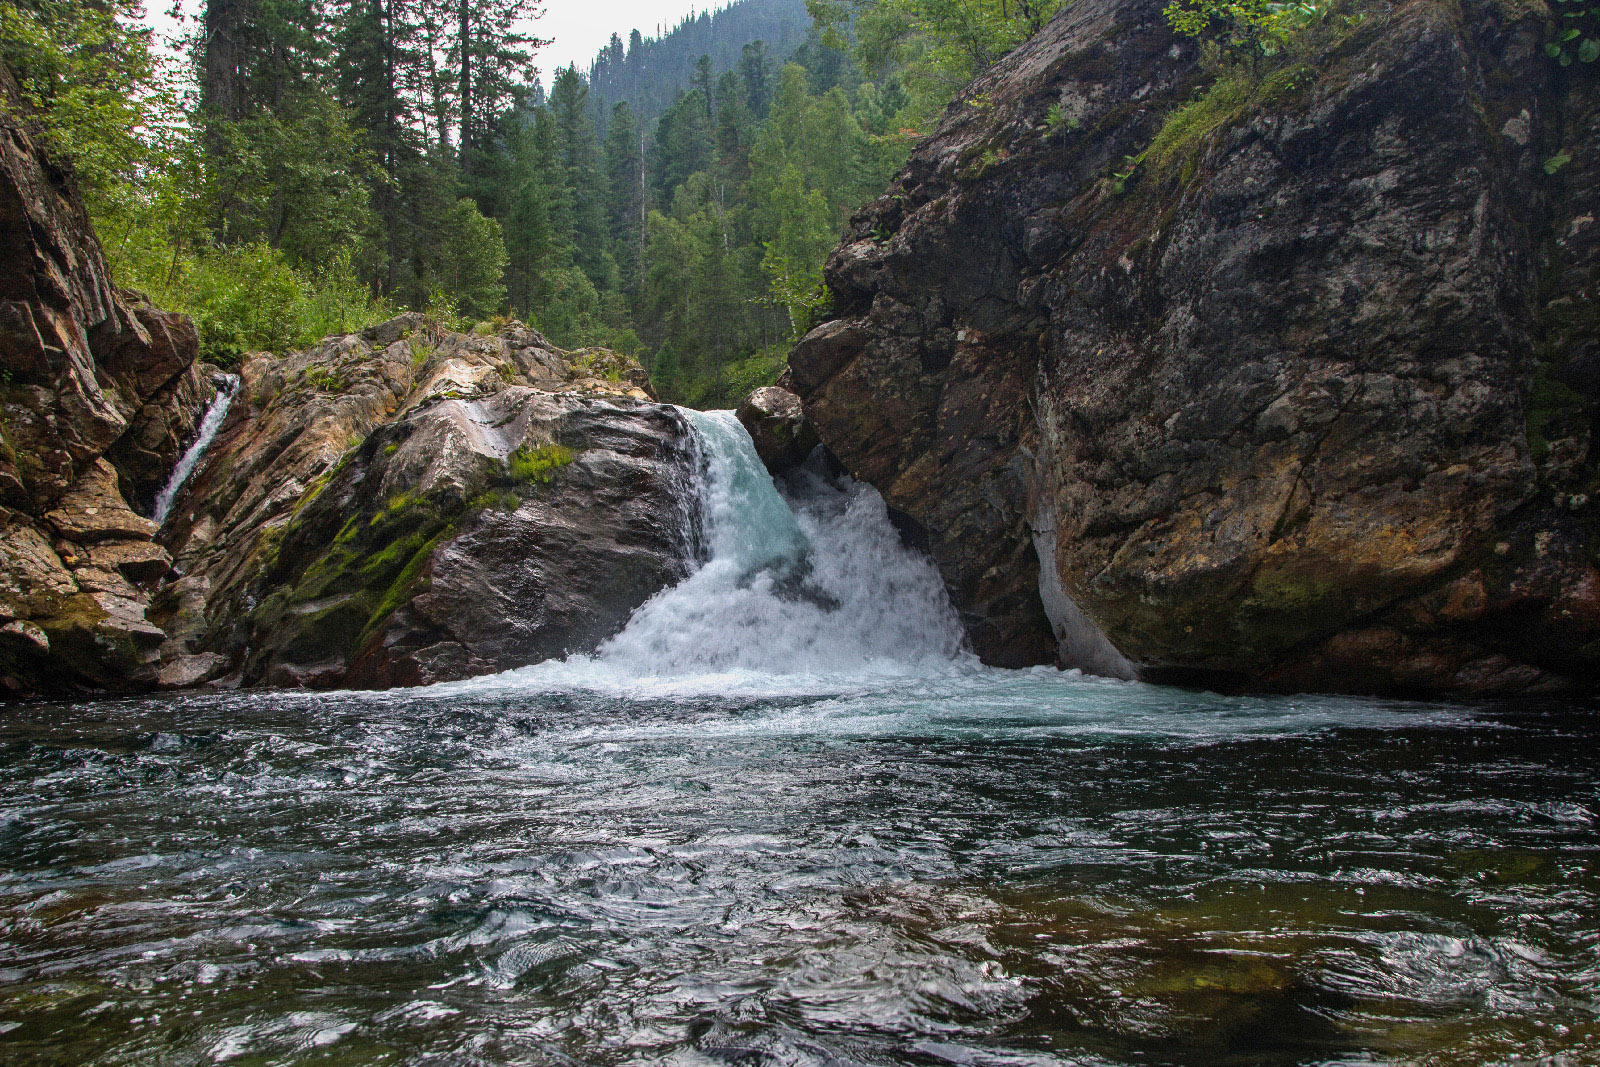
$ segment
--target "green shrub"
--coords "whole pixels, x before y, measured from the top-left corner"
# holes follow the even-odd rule
[[[352,332],[391,318],[394,312],[387,303],[374,299],[356,277],[347,254],[337,255],[325,270],[313,276],[290,267],[281,251],[262,244],[202,248],[199,252],[175,254],[159,234],[140,241],[137,234],[108,248],[118,282],[146,293],[161,308],[190,315],[200,332],[202,357],[223,366],[235,365],[244,351],[261,350],[283,353],[308,348],[326,336]]]
[[[173,122],[177,90],[165,76],[142,21],[142,8],[132,0],[27,0],[0,0],[0,62],[11,72],[51,151],[71,159],[75,172],[92,201],[107,195],[155,159],[149,132]]]
[[[1558,5],[1552,12],[1556,16],[1555,38],[1545,45],[1546,54],[1564,66],[1571,65],[1575,60],[1584,63],[1593,63],[1600,58],[1600,0],[1555,0]]]

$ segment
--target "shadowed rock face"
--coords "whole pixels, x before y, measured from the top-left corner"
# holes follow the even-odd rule
[[[157,615],[172,637],[162,651],[162,682],[178,687],[221,678],[247,685],[388,687],[425,684],[504,670],[596,646],[652,594],[686,576],[694,559],[699,500],[692,488],[699,460],[687,425],[675,409],[652,402],[639,383],[638,364],[607,352],[560,353],[535,332],[514,324],[496,337],[446,333],[413,314],[286,358],[258,356],[246,361],[239,397],[208,458],[177,503],[166,533],[184,577],[167,589]]]
[[[151,591],[167,572],[171,558],[151,540],[156,527],[128,506],[165,475],[191,438],[212,388],[195,366],[197,340],[193,324],[115,288],[71,176],[52,164],[13,105],[0,109],[0,679],[5,691],[25,693],[82,686],[137,688],[153,684],[161,632],[145,618]],[[11,76],[0,67],[0,96],[15,101]]]
[[[1109,176],[1150,145],[1166,116],[1207,84],[1192,47],[1171,37],[1157,0],[1080,0],[969,89],[886,195],[858,214],[826,269],[837,312],[793,351],[790,376],[826,446],[922,530],[981,656],[1010,666],[1065,658],[1108,673],[1263,688],[1486,694],[1590,688],[1600,676],[1600,581],[1593,429],[1600,392],[1595,317],[1600,139],[1593,79],[1563,82],[1543,54],[1538,20],[1511,21],[1493,6],[1414,0],[1370,19],[1301,78],[1143,170],[1121,188]],[[1575,162],[1548,176],[1540,164],[1564,146]]]

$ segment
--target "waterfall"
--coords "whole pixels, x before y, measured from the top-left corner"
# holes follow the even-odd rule
[[[156,498],[153,519],[159,525],[163,524],[168,516],[180,490],[203,456],[225,419],[240,382],[236,375],[223,375],[216,395],[202,419],[196,439],[183,454],[175,466],[166,484]]]
[[[785,498],[762,465],[746,432],[730,412],[688,412],[706,459],[702,491],[710,558],[693,576],[639,608],[624,631],[599,648],[597,659],[638,674],[661,675],[748,670],[772,674],[841,672],[877,666],[952,660],[960,651],[963,633],[948,603],[941,580],[930,562],[903,547],[877,491],[863,484],[833,485],[817,471],[801,470],[790,481]]]
[[[781,489],[761,464],[748,435],[731,412],[683,411],[695,432],[702,459],[701,498],[706,559],[696,572],[638,608],[622,632],[602,644],[592,656],[578,655],[463,684],[474,689],[533,685],[632,687],[642,680],[677,680],[677,689],[724,692],[778,677],[798,678],[926,675],[975,665],[940,577],[929,560],[903,546],[876,489],[848,479],[836,480],[811,465],[786,477]]]

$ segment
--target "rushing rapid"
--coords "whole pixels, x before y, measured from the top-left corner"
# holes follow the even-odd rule
[[[1600,1063],[1600,772],[1590,754],[1600,714],[1571,705],[1472,708],[1323,697],[1227,697],[1040,671],[992,671],[968,654],[934,568],[901,545],[874,491],[809,469],[774,485],[730,416],[693,414],[704,456],[702,568],[640,608],[622,632],[593,653],[473,681],[393,693],[217,693],[0,710],[0,1061],[9,1064],[746,1064],[1187,1065]]]
[[[831,482],[818,469],[804,468],[788,478],[785,497],[757,458],[747,433],[730,412],[684,412],[695,428],[705,471],[700,491],[706,560],[686,581],[657,595],[634,613],[624,630],[594,652],[453,686],[462,693],[506,693],[573,687],[629,694],[765,694],[853,690],[876,679],[938,677],[979,669],[976,660],[962,650],[963,634],[932,564],[901,545],[879,494],[863,484]]]

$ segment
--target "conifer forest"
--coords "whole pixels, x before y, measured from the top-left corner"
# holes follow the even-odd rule
[[[538,6],[531,0],[209,0],[186,19],[180,41],[155,41],[135,0],[7,0],[0,4],[4,58],[78,172],[118,281],[196,319],[205,359],[228,366],[249,350],[288,351],[410,308],[471,324],[502,315],[524,320],[567,349],[601,345],[641,358],[665,400],[723,406],[776,378],[788,346],[816,318],[822,302],[821,267],[850,212],[879,193],[960,85],[1042,24],[1052,4],[939,0],[746,0],[686,18],[658,39],[621,26],[588,69],[541,69]]]

